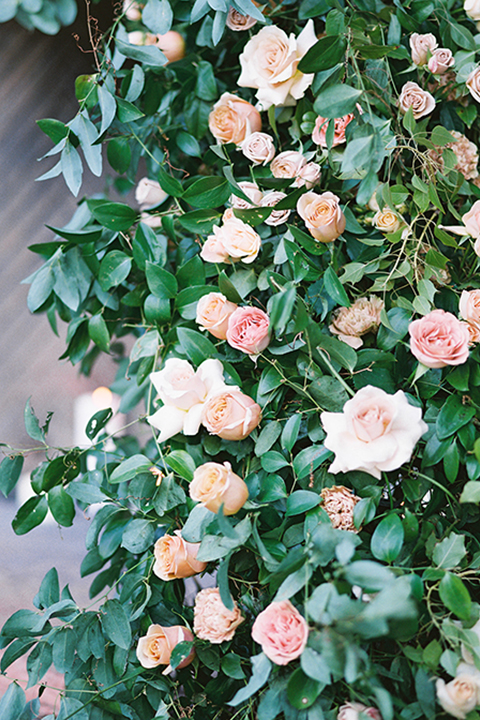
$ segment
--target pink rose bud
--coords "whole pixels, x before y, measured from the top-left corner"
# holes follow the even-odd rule
[[[433,74],[437,74],[439,75],[444,73],[455,64],[455,61],[451,50],[443,48],[437,48],[433,53],[428,62],[427,66],[429,71]]]
[[[263,351],[268,345],[270,340],[269,325],[269,317],[267,313],[255,307],[238,307],[230,316],[228,320],[228,327],[226,335],[227,342],[233,347],[245,353],[252,355],[256,355]]]
[[[273,663],[284,666],[301,655],[306,645],[309,631],[307,622],[290,601],[273,602],[257,616],[252,628],[252,638],[260,644],[265,654]]]
[[[428,54],[429,50],[432,54],[437,47],[438,43],[434,35],[430,33],[428,34],[423,34],[413,33],[410,37],[410,42],[412,62],[417,65],[420,66],[427,64]]]

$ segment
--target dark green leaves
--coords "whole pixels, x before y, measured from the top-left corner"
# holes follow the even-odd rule
[[[371,550],[373,555],[378,559],[387,562],[393,562],[398,556],[403,546],[404,534],[403,524],[397,514],[390,514],[381,521],[375,530],[371,540]]]
[[[18,511],[12,523],[13,530],[18,535],[26,534],[35,527],[42,523],[46,516],[48,509],[47,499],[45,495],[30,497]]]
[[[347,44],[344,37],[335,35],[322,38],[308,50],[299,63],[298,68],[301,72],[310,73],[322,71],[330,68],[343,60],[345,53]]]
[[[23,466],[24,458],[20,455],[15,456],[8,456],[4,458],[0,464],[0,490],[5,497],[9,497],[8,496],[15,486],[20,476]]]
[[[199,179],[189,186],[183,195],[184,199],[192,206],[200,208],[215,208],[224,204],[228,199],[231,193],[230,184],[223,178],[213,176]]]
[[[126,650],[130,648],[132,638],[129,620],[123,607],[118,600],[113,599],[106,602],[102,608],[101,620],[104,631],[108,638],[116,645]]]
[[[475,414],[475,409],[471,406],[463,404],[460,397],[456,395],[451,395],[447,400],[441,409],[436,422],[436,429],[438,437],[442,440],[454,434],[462,427],[471,421]]]
[[[129,229],[138,218],[138,213],[133,209],[127,205],[121,203],[111,202],[107,202],[93,208],[92,212],[97,221],[102,225],[112,230],[119,231],[125,231]]]
[[[363,92],[345,84],[340,84],[329,87],[319,94],[314,104],[314,109],[318,114],[327,119],[338,118],[354,111],[357,103]]]

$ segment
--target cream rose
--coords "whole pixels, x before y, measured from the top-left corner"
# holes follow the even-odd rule
[[[275,155],[275,148],[272,136],[266,133],[258,132],[254,132],[245,139],[241,146],[242,153],[255,165],[265,165],[271,161]]]
[[[196,636],[213,644],[221,644],[222,642],[231,640],[234,636],[237,628],[244,620],[236,603],[233,610],[227,609],[221,600],[220,593],[218,588],[208,588],[200,591],[196,596],[194,610],[194,631]]]
[[[478,102],[480,102],[480,67],[477,66],[469,75],[466,82],[467,87],[470,93],[474,99]]]
[[[430,33],[428,34],[423,34],[413,33],[410,37],[409,42],[410,42],[412,62],[419,66],[427,65],[428,56],[428,52],[432,53],[437,48],[438,43],[434,35]]]
[[[221,293],[212,292],[202,297],[198,302],[196,312],[196,321],[202,328],[207,330],[215,337],[219,339],[225,340],[228,326],[228,320],[231,315],[238,307],[235,303],[228,301],[226,297]]]
[[[469,291],[463,290],[459,302],[459,311],[462,318],[469,323],[480,328],[480,289],[474,289],[476,290]]]
[[[372,222],[377,229],[384,233],[392,233],[397,231],[402,225],[402,221],[396,213],[388,208],[383,209],[385,210],[378,210],[374,216]]]
[[[337,720],[360,720],[360,715],[366,715],[373,720],[382,720],[382,717],[377,708],[366,706],[360,703],[354,702],[348,702],[340,707],[337,716]]]
[[[273,602],[257,616],[252,628],[252,638],[260,644],[265,654],[273,663],[284,666],[301,655],[307,643],[309,630],[305,619],[292,604],[289,600],[278,602]]]
[[[438,679],[436,683],[436,688],[437,700],[445,711],[460,720],[465,720],[467,714],[480,704],[480,671],[473,666],[466,663],[460,663],[457,669],[455,678],[447,684],[443,679]]]
[[[314,162],[310,162],[301,167],[294,181],[294,185],[297,187],[301,187],[305,186],[307,189],[311,189],[314,185],[320,181],[321,173],[321,169],[320,165]]]
[[[261,407],[248,396],[235,389],[229,389],[211,398],[205,405],[202,416],[202,423],[210,433],[228,440],[244,440],[261,421]]]
[[[460,365],[467,361],[469,354],[469,343],[470,337],[467,324],[460,321],[452,314],[440,309],[436,309],[423,317],[410,323],[408,330],[410,335],[410,350],[420,363],[430,368],[440,368],[452,365]]]
[[[335,453],[335,460],[329,469],[329,473],[347,472],[353,470],[360,470],[380,479],[382,470],[386,472],[397,469],[410,460],[415,445],[428,428],[422,419],[422,409],[410,405],[404,392],[400,390],[393,395],[387,393],[379,388],[369,385],[360,389],[353,398],[346,402],[341,413],[325,412],[321,413],[321,421],[327,436],[324,442],[324,446]]]
[[[473,20],[477,22],[480,21],[480,0],[465,0],[464,5],[464,10],[467,15]]]
[[[240,260],[247,264],[253,262],[259,253],[261,246],[261,238],[251,226],[237,218],[228,219],[221,227],[217,226],[213,228],[213,235],[208,237],[200,253],[200,257],[207,262],[235,262]]]
[[[243,506],[248,498],[248,488],[245,482],[232,471],[230,463],[226,462],[222,464],[211,462],[198,466],[194,472],[193,479],[189,487],[190,498],[201,503],[212,512],[217,513],[223,502],[223,515],[235,515]]]
[[[274,158],[270,165],[271,173],[277,178],[295,178],[306,163],[306,159],[303,154],[297,151],[284,151]]]
[[[135,191],[135,198],[140,207],[141,211],[147,210],[160,204],[168,197],[168,194],[163,190],[158,182],[145,177],[138,182]]]
[[[477,200],[473,205],[469,211],[462,216],[463,226],[440,226],[456,234],[463,235],[469,235],[476,240],[480,239],[480,200]],[[480,253],[475,246],[475,251],[478,256]]]
[[[348,125],[354,118],[354,114],[351,113],[343,117],[334,119],[334,134],[332,143],[332,147],[342,144],[346,142],[345,132]],[[327,147],[326,136],[327,129],[329,124],[329,120],[319,115],[316,120],[314,129],[312,135],[312,139],[314,143],[325,148]]]
[[[436,104],[432,95],[428,92],[424,90],[415,82],[406,82],[402,88],[398,103],[400,110],[404,115],[411,106],[414,118],[419,119],[430,113],[434,110]]]
[[[329,517],[334,528],[357,533],[360,531],[354,525],[353,517],[354,507],[361,500],[352,491],[344,486],[332,486],[321,491],[322,505]]]
[[[265,224],[272,226],[277,226],[286,222],[289,216],[291,211],[287,209],[283,210],[273,210],[267,219],[265,219]],[[262,197],[261,207],[273,207],[287,196],[286,194],[280,191],[272,191],[267,193]]]
[[[455,61],[451,50],[443,48],[438,48],[433,51],[432,55],[428,61],[427,68],[433,74],[442,74],[455,64]]]
[[[384,302],[379,298],[372,296],[369,298],[359,298],[349,307],[342,307],[333,313],[329,329],[332,334],[338,335],[341,340],[356,349],[360,348],[363,344],[361,336],[369,332],[376,332],[380,324],[380,314],[384,306]]]
[[[212,134],[219,143],[234,143],[239,146],[250,134],[261,130],[261,118],[259,112],[248,102],[237,96],[230,93],[226,92],[220,98],[214,106],[209,116],[209,128]]]
[[[190,543],[185,541],[181,536],[180,531],[175,531],[175,536],[165,535],[155,542],[154,551],[155,562],[153,568],[153,573],[162,580],[167,581],[189,577],[202,572],[206,569],[207,564],[196,559],[200,545],[200,543]]]
[[[149,627],[147,631],[147,635],[139,638],[136,650],[136,654],[139,661],[142,666],[148,669],[154,668],[160,665],[165,665],[169,666],[163,671],[164,675],[169,674],[172,670],[169,664],[173,649],[180,643],[186,641],[192,642],[194,637],[188,628],[181,626],[162,627],[164,626],[154,624]],[[191,663],[195,655],[193,647],[189,654],[177,667],[177,669],[182,669]]]
[[[226,20],[226,26],[230,29],[237,32],[247,30],[251,28],[255,25],[257,21],[252,17],[248,15],[244,15],[239,12],[230,5]]]
[[[271,105],[295,105],[297,100],[303,97],[306,90],[313,82],[314,74],[304,74],[298,70],[298,63],[306,53],[317,41],[315,34],[313,21],[309,20],[297,39],[292,33],[289,37],[283,30],[275,26],[268,26],[263,28],[246,44],[243,52],[240,56],[241,72],[237,85],[245,87],[257,88],[258,105],[264,110],[268,109]]]
[[[254,207],[259,206],[263,198],[263,194],[259,187],[255,183],[248,181],[242,181],[237,184],[243,192],[250,200],[250,203],[234,194],[230,195],[229,201],[233,208],[240,209],[250,209]]]
[[[233,314],[229,317],[226,337],[228,344],[244,353],[256,356],[263,351],[268,345],[270,341],[270,326],[268,314],[256,307],[247,306],[237,308]]]
[[[297,202],[297,211],[304,221],[308,229],[314,238],[320,242],[331,242],[340,236],[346,228],[346,219],[340,207],[338,197],[332,193],[328,191],[320,195],[309,191],[302,195]]]

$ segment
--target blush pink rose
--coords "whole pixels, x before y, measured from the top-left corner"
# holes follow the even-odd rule
[[[245,439],[261,421],[261,408],[253,399],[234,388],[218,393],[207,402],[203,408],[202,423],[210,433],[218,436],[224,439],[237,441]]]
[[[268,345],[270,340],[269,319],[268,314],[258,308],[248,306],[237,308],[230,316],[228,320],[228,327],[226,335],[227,342],[233,347],[247,354],[253,355],[257,355],[265,349]]]
[[[304,221],[309,231],[317,241],[327,243],[332,241],[339,237],[345,229],[346,225],[346,219],[339,205],[339,197],[328,191],[319,195],[311,190],[303,194],[299,199],[297,203],[297,211]]]
[[[453,314],[437,308],[420,319],[414,321],[409,325],[410,343],[410,349],[413,355],[424,365],[430,368],[440,368],[452,365],[460,365],[467,361],[469,354],[469,345],[470,337],[467,324],[460,321]]]
[[[480,288],[470,291],[463,290],[461,296],[459,303],[459,309],[461,317],[466,321],[479,328],[480,328]]]
[[[433,74],[437,74],[439,75],[444,73],[455,64],[455,61],[451,50],[443,48],[437,48],[433,53],[428,62],[427,66],[429,71]]]
[[[257,616],[252,628],[252,638],[260,644],[265,655],[274,663],[280,665],[285,665],[301,655],[306,645],[309,631],[307,622],[289,600],[273,602]]]
[[[370,717],[373,720],[382,720],[382,717],[377,708],[365,706],[364,704],[355,702],[348,702],[340,707],[337,717],[337,720],[360,720],[361,715]]]
[[[350,113],[340,118],[335,118],[334,123],[334,135],[332,145],[333,147],[346,142],[345,132],[348,125],[354,118],[354,114]],[[314,129],[312,135],[313,142],[325,148],[327,147],[326,134],[329,124],[329,120],[320,116],[318,116],[316,120]]]
[[[410,37],[409,42],[410,42],[412,62],[418,66],[422,66],[427,64],[428,56],[428,52],[433,53],[437,47],[438,43],[434,35],[430,33],[424,34],[413,33]]]

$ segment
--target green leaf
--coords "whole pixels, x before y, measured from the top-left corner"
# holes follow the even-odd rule
[[[54,666],[58,672],[63,673],[70,671],[73,665],[77,640],[76,634],[72,628],[66,627],[62,627],[57,630],[54,636],[52,657]]]
[[[177,327],[177,337],[183,351],[191,362],[198,366],[204,361],[211,358],[215,358],[217,354],[216,348],[210,340],[199,332],[185,327]]]
[[[151,521],[137,518],[131,520],[126,526],[123,532],[121,546],[131,553],[138,554],[143,552],[153,545],[155,533],[154,525]]]
[[[275,473],[279,470],[289,465],[289,461],[284,457],[282,453],[275,451],[264,452],[261,456],[261,465],[264,470],[268,473]]]
[[[68,129],[66,125],[58,120],[48,118],[46,119],[35,120],[37,124],[40,128],[52,141],[56,145],[64,138],[68,135]]]
[[[134,104],[127,101],[121,98],[116,98],[117,108],[117,117],[120,122],[124,123],[128,123],[136,121],[140,118],[145,116],[143,112],[137,108]]]
[[[85,159],[92,173],[98,177],[102,174],[102,149],[101,144],[94,144],[99,136],[98,130],[89,118],[86,110],[82,110],[69,124],[73,132],[77,135],[80,142]]]
[[[81,481],[71,482],[66,489],[66,492],[72,497],[88,505],[94,503],[103,502],[109,498],[97,485]]]
[[[314,111],[326,119],[339,118],[354,111],[357,103],[363,92],[345,84],[338,84],[329,87],[319,94],[314,104]]]
[[[313,573],[313,566],[309,564],[304,564],[302,567],[287,576],[280,586],[275,596],[274,601],[277,602],[291,598],[298,592],[307,585]]]
[[[146,457],[140,454],[136,454],[121,462],[113,471],[109,478],[109,483],[121,483],[132,479],[139,473],[148,471],[152,464],[152,462]]]
[[[12,682],[8,687],[5,693],[0,700],[0,717],[4,720],[18,720],[23,713],[26,703],[26,698],[25,693],[21,687],[16,682]]]
[[[77,196],[82,183],[83,165],[79,154],[75,147],[67,140],[65,146],[61,154],[61,169],[68,187],[74,196]]]
[[[340,365],[351,372],[354,370],[357,362],[357,355],[354,349],[345,343],[333,337],[320,333],[314,337],[315,347],[321,358],[327,356],[327,359],[333,359],[340,363]]]
[[[295,305],[297,293],[295,287],[291,287],[276,294],[271,297],[268,305],[270,322],[273,328],[277,330],[279,333],[283,333],[288,322],[292,316]]]
[[[477,504],[480,503],[480,481],[468,481],[462,491],[459,502],[462,503],[473,503]]]
[[[97,221],[103,226],[115,231],[127,231],[134,223],[138,217],[138,212],[127,205],[120,203],[112,202],[108,202],[92,208],[92,212]]]
[[[241,657],[233,653],[229,653],[223,657],[221,661],[221,669],[227,676],[237,680],[241,680],[245,678],[245,675],[241,667]]]
[[[182,130],[177,133],[176,140],[177,145],[179,149],[187,155],[191,157],[201,157],[202,155],[201,149],[199,144],[196,138],[192,135]]]
[[[174,177],[166,172],[162,167],[157,172],[158,181],[162,189],[166,192],[173,197],[181,197],[183,194],[183,188],[179,180]]]
[[[174,275],[155,264],[148,261],[146,263],[146,277],[148,286],[151,293],[157,297],[163,299],[170,299],[176,297],[178,290],[178,284]]]
[[[471,421],[475,414],[475,408],[469,405],[463,405],[461,398],[455,394],[450,396],[442,407],[436,421],[436,430],[438,437],[442,440],[456,433],[462,427]]]
[[[205,234],[210,234],[215,223],[220,217],[219,213],[210,209],[202,209],[189,212],[179,216],[177,221],[187,230],[194,233]]]
[[[457,576],[447,571],[442,579],[439,586],[439,594],[441,599],[445,606],[461,620],[467,620],[470,618],[471,606],[471,599],[467,589],[461,579]]]
[[[184,479],[190,482],[193,478],[195,467],[195,463],[193,459],[186,451],[180,450],[175,450],[164,458],[165,462],[169,465],[172,470]]]
[[[282,449],[291,452],[298,436],[302,419],[301,414],[297,413],[290,416],[283,429],[281,436],[281,443]]]
[[[27,401],[24,412],[25,427],[28,434],[31,438],[39,442],[45,443],[44,433],[39,426],[39,422],[30,403],[30,397]]]
[[[404,531],[402,523],[397,514],[390,514],[381,521],[374,532],[371,541],[371,551],[375,558],[389,563],[394,561],[398,556],[402,548],[404,539]]]
[[[109,164],[117,173],[122,174],[126,172],[129,168],[132,156],[130,144],[127,139],[123,137],[114,138],[109,141],[107,148],[107,156]]]
[[[316,493],[305,490],[296,490],[287,498],[286,513],[286,517],[300,514],[320,505],[320,496]]]
[[[97,226],[92,226],[79,230],[73,231],[48,225],[45,226],[61,237],[73,243],[80,244],[94,242],[100,238],[103,230]]]
[[[262,653],[258,654],[260,655],[252,656],[251,660],[253,668],[253,673],[247,685],[239,690],[228,704],[234,707],[242,703],[259,690],[267,681],[270,675],[272,668],[272,662]]]
[[[4,458],[0,464],[0,490],[6,498],[14,488],[20,476],[23,466],[24,458],[21,454],[16,456],[8,456]]]
[[[107,326],[102,314],[98,314],[90,317],[88,323],[88,330],[91,340],[104,352],[108,353],[110,346],[110,337]]]
[[[439,567],[448,569],[457,567],[466,554],[465,543],[465,536],[451,532],[449,536],[435,545],[433,552],[433,562]]]
[[[102,410],[97,411],[89,420],[85,429],[85,433],[90,440],[93,440],[96,435],[104,428],[114,414],[112,408],[107,408]]]
[[[153,33],[162,35],[168,32],[171,27],[173,19],[173,12],[169,3],[168,0],[149,0],[142,11],[142,23]]]
[[[223,558],[219,565],[217,573],[217,584],[219,588],[220,596],[222,602],[227,609],[233,611],[235,606],[229,589],[228,578],[228,570],[231,554],[229,554]],[[220,512],[218,517],[224,517]]]
[[[35,527],[41,524],[47,515],[48,508],[47,499],[45,495],[35,496],[30,498],[21,506],[12,522],[12,528],[17,535],[22,535],[27,533]]]
[[[52,662],[52,649],[49,643],[42,641],[35,646],[27,659],[27,669],[29,678],[27,686],[27,689],[35,686],[48,670]]]
[[[132,265],[132,259],[120,250],[113,250],[105,255],[101,261],[98,276],[98,280],[103,291],[107,292],[111,288],[120,285],[129,275]]]
[[[347,46],[346,39],[342,36],[337,35],[329,36],[322,38],[313,45],[301,59],[297,69],[304,73],[312,73],[322,71],[330,68],[343,60]]]
[[[345,404],[349,399],[348,395],[342,384],[336,378],[326,375],[315,379],[309,386],[309,391],[313,397],[317,400],[320,406],[325,410],[335,412],[341,412]]]
[[[290,676],[287,687],[287,694],[288,700],[292,706],[298,710],[302,710],[308,708],[313,704],[324,687],[324,684],[317,681],[307,676],[301,668],[297,668]]]
[[[296,473],[299,479],[301,479],[311,474],[326,460],[330,458],[332,453],[322,445],[313,445],[303,449],[295,456],[293,464],[295,473]]]
[[[193,641],[183,641],[174,646],[170,658],[170,666],[175,669],[185,660],[186,660],[192,651],[193,647]]]
[[[0,664],[0,670],[3,674],[7,668],[30,649],[34,645],[36,641],[29,638],[19,638],[15,640],[3,651]],[[2,708],[1,699],[0,701],[0,712]]]
[[[196,207],[209,209],[218,207],[224,204],[228,199],[231,193],[229,182],[223,178],[210,176],[198,180],[192,183],[184,192],[183,197],[188,203]]]
[[[257,457],[260,457],[269,450],[279,437],[282,431],[282,424],[278,421],[271,421],[264,426],[261,431],[255,444],[255,448],[254,452]]]
[[[73,524],[73,520],[75,515],[75,506],[71,496],[67,493],[61,485],[59,485],[49,490],[47,495],[49,508],[56,522],[63,527],[69,527]]]
[[[132,640],[130,625],[126,612],[120,602],[115,599],[105,601],[101,609],[101,621],[103,629],[108,638],[116,645],[126,650],[129,650]]]
[[[163,478],[159,488],[154,498],[153,503],[155,509],[158,515],[162,516],[166,512],[186,502],[186,496],[183,488],[174,481],[173,473],[169,474]]]
[[[97,85],[98,98],[102,116],[102,120],[100,134],[101,135],[109,128],[115,118],[116,110],[116,98],[111,94],[106,85]]]
[[[367,591],[378,591],[391,584],[394,580],[394,576],[391,570],[377,563],[367,560],[359,560],[352,563],[345,568],[345,577],[351,585],[359,585]]]

